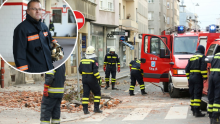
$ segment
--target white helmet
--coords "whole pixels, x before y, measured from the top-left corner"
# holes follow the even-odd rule
[[[115,49],[114,48],[110,48],[110,52],[115,52]]]
[[[86,53],[87,54],[94,54],[95,52],[95,48],[93,46],[89,46],[88,48],[87,46]]]

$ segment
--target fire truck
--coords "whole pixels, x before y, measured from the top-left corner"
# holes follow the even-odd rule
[[[201,40],[201,39],[205,42],[206,42],[207,46],[206,44],[206,52],[205,52],[207,65],[207,70],[208,72],[207,77],[209,78],[210,71],[211,65],[211,61],[216,53],[220,52],[220,33],[216,33],[219,32],[219,26],[213,25],[209,25],[211,26],[208,26],[206,30],[210,32],[208,33],[203,33],[199,34],[199,40]],[[207,95],[208,93],[208,78],[206,82],[204,82],[203,87],[204,85],[203,90],[203,95],[201,104],[201,108],[202,110],[206,110],[207,109],[208,99]]]
[[[142,68],[144,73],[143,78],[144,82],[148,82],[155,83],[163,82],[163,89],[165,92],[169,92],[171,98],[176,98],[181,97],[181,93],[184,92],[188,92],[188,82],[187,78],[185,74],[185,68],[188,62],[188,60],[196,51],[197,45],[202,44],[203,45],[207,43],[202,39],[209,33],[203,33],[203,35],[201,35],[201,40],[202,41],[198,40],[201,32],[197,31],[185,31],[187,30],[185,26],[176,26],[173,30],[173,32],[168,34],[164,33],[161,35],[144,34],[142,35],[141,58],[141,70]]]

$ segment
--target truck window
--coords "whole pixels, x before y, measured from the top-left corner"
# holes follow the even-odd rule
[[[174,42],[173,49],[174,47],[174,54],[194,54],[196,51],[198,37],[196,36],[189,36],[185,37],[175,37]]]
[[[217,44],[214,54],[215,56],[215,54],[220,52],[220,46],[218,45]]]
[[[212,44],[209,48],[209,49],[206,56],[213,55],[213,52],[215,48],[216,44]]]
[[[156,37],[152,37],[150,41],[150,47],[151,45],[150,49],[150,53],[152,54],[159,55],[160,53],[160,49],[163,48],[165,49],[166,54],[169,54],[169,50],[168,49],[164,43],[161,39]]]
[[[207,39],[203,38],[201,39],[200,40],[200,45],[203,45],[205,48],[206,50]]]
[[[144,50],[145,48],[145,53],[148,53],[148,50],[147,52],[148,48],[148,42],[147,44],[148,39],[148,36],[145,36],[145,43]]]

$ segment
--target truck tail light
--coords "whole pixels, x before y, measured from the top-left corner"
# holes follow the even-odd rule
[[[175,75],[179,74],[178,73],[177,69],[173,69],[173,74]]]

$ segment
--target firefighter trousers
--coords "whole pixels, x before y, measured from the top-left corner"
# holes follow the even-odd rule
[[[191,73],[193,74],[190,73],[189,82],[189,91],[191,100],[189,101],[191,101],[190,106],[191,106],[191,110],[197,112],[195,111],[200,111],[201,101],[203,86],[203,79],[201,74],[193,73],[195,74]]]
[[[106,85],[109,86],[110,75],[110,73],[112,77],[111,78],[112,87],[114,88],[116,80],[116,66],[114,65],[107,65],[107,67],[105,73],[105,77]]]
[[[220,116],[220,80],[219,75],[220,77],[220,72],[211,72],[210,76],[209,77],[209,82],[208,86],[209,84],[208,93],[208,98],[209,102],[208,107],[208,112],[210,117],[217,118]]]
[[[41,124],[50,124],[50,120],[52,117],[51,123],[54,124],[60,124],[60,107],[62,99],[63,98],[55,98],[47,97],[43,96],[41,106],[41,114],[40,121],[41,119]]]
[[[99,109],[99,107],[101,96],[101,89],[98,83],[98,81],[94,76],[89,78],[84,78],[82,79],[83,87],[83,97],[82,99],[83,111],[88,111],[88,105],[89,101],[90,91],[92,91],[94,95],[94,107],[95,111],[97,109]]]
[[[145,90],[145,86],[144,83],[143,78],[140,71],[138,70],[131,70],[131,75],[130,80],[131,78],[131,83],[129,91],[130,91],[130,94],[133,94],[135,85],[137,80],[138,84],[139,83],[141,91],[144,91]]]

